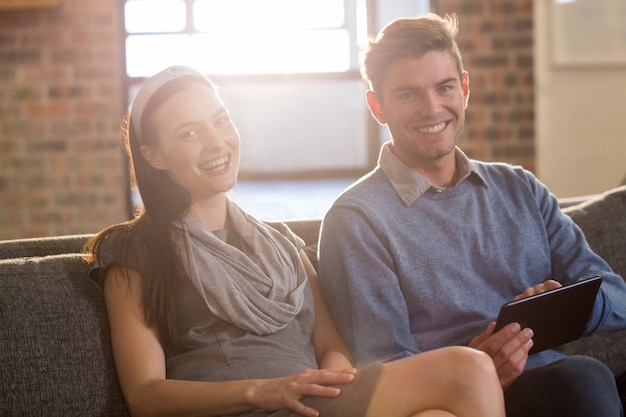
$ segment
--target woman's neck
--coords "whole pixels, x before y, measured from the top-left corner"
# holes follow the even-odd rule
[[[188,214],[205,227],[209,231],[225,229],[229,229],[226,199],[226,194],[220,194],[220,195],[200,201],[194,202],[189,206]]]

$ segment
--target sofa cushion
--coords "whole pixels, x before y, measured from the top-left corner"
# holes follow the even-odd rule
[[[592,249],[607,261],[615,272],[626,278],[626,186],[619,187],[596,196],[587,201],[562,210],[567,214],[581,227]],[[615,374],[626,370],[626,355],[624,355],[626,336],[626,330],[622,330],[580,339],[565,346],[564,350],[569,354],[584,354],[595,357],[608,365]]]
[[[49,417],[88,416],[129,416],[117,379],[112,356],[106,309],[101,293],[87,277],[88,266],[78,254],[4,260],[0,261],[0,283],[2,290],[0,297],[0,391],[0,408],[3,416],[45,416]]]

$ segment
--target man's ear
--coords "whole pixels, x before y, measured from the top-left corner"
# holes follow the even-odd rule
[[[469,85],[469,75],[467,71],[463,71],[462,76],[462,89],[465,103],[464,108],[467,108],[469,101],[470,92]]]
[[[140,145],[140,152],[144,159],[154,168],[160,170],[166,170],[167,168],[161,160],[160,155],[158,151],[155,147],[147,145]]]
[[[378,122],[382,125],[386,124],[386,119],[379,99],[376,93],[371,90],[366,91],[366,101],[372,115]]]

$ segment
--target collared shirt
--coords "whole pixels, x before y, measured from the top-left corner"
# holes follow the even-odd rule
[[[388,178],[396,192],[406,206],[410,206],[422,195],[427,191],[440,192],[445,189],[435,186],[431,183],[420,173],[404,164],[392,151],[390,147],[391,142],[387,142],[383,146],[380,153],[378,164]],[[462,152],[460,148],[455,147],[455,161],[459,176],[458,184],[466,179],[473,174],[478,178],[483,185],[487,186],[486,181],[475,168],[471,160]]]

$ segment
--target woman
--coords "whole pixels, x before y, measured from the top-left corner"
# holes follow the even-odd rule
[[[184,67],[171,67],[148,79],[138,92],[127,123],[126,142],[144,209],[134,220],[102,230],[88,245],[93,275],[102,283],[111,329],[113,352],[121,387],[132,415],[243,416],[442,416],[504,416],[502,392],[491,360],[480,352],[464,347],[448,348],[421,354],[410,358],[354,370],[349,353],[329,315],[316,274],[302,247],[302,241],[285,228],[279,232],[256,220],[227,197],[227,192],[235,186],[239,167],[240,137],[212,83],[197,71]]]

